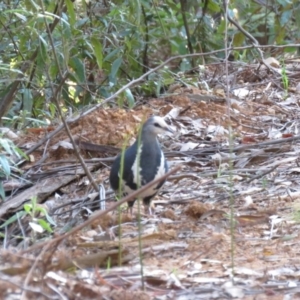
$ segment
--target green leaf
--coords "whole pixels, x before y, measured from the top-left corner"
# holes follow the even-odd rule
[[[18,212],[12,216],[1,225],[0,224],[0,228],[6,227],[7,226],[13,223],[17,220],[21,218],[22,217],[27,214],[25,211],[22,211]]]
[[[0,166],[3,171],[5,175],[6,176],[10,176],[11,171],[9,163],[7,159],[4,155],[0,155]]]
[[[1,63],[0,68],[0,70],[6,71],[13,72],[20,74],[22,74],[24,73],[19,70],[13,69],[12,69],[10,65]]]
[[[22,155],[27,161],[28,159],[28,158],[24,152],[20,149],[18,147],[14,146],[12,149],[14,153],[17,157],[18,159],[21,158]]]
[[[28,203],[26,203],[26,205],[25,203],[23,207],[26,213],[31,214],[32,209],[32,205]]]
[[[41,227],[45,230],[46,230],[51,233],[53,232],[53,231],[49,223],[48,224],[45,220],[41,219],[38,219],[38,222]]]
[[[46,15],[49,20],[51,17],[51,20],[58,19],[63,23],[69,26],[69,24],[64,18],[60,17],[57,15],[50,12],[47,12],[46,10],[45,15],[45,17]]]
[[[33,103],[33,99],[31,91],[31,89],[24,88],[23,91],[23,109],[28,112],[31,113],[32,111]]]
[[[124,101],[123,97],[118,97],[117,99],[117,103],[119,108],[123,108],[124,102]]]
[[[155,94],[158,98],[159,97],[162,85],[162,80],[160,79],[155,82],[156,88]]]
[[[37,203],[37,196],[32,196],[30,200],[31,200],[32,210],[33,213],[36,213]]]
[[[48,222],[55,226],[56,226],[56,223],[55,222],[48,213],[46,209],[45,208],[41,206],[37,206],[36,212],[37,211],[38,211],[42,213],[46,218]]]
[[[86,81],[85,78],[85,71],[84,66],[82,62],[79,58],[75,57],[74,57],[70,59],[70,64],[74,70],[77,77],[79,81],[79,82],[76,83],[82,83]]]
[[[245,39],[245,37],[243,33],[239,32],[234,35],[233,44],[235,46],[241,46],[243,43]]]
[[[26,22],[27,21],[27,17],[19,13],[15,12],[14,14],[23,21]]]
[[[103,61],[105,62],[106,61],[110,60],[113,56],[117,55],[120,51],[118,48],[112,51],[105,57]]]
[[[130,89],[128,87],[125,91],[125,95],[128,103],[128,105],[130,109],[134,106],[135,102],[134,96],[133,95]]]
[[[50,103],[49,105],[49,109],[52,117],[56,116],[55,115],[56,109],[56,105],[54,103]]]
[[[221,9],[220,4],[215,2],[215,1],[210,0],[209,2],[208,0],[208,3],[207,7],[211,12],[216,13],[220,11]]]
[[[191,64],[189,59],[183,59],[180,64],[180,69],[183,73],[184,72],[188,70],[191,69]],[[157,95],[161,94],[160,93],[160,90],[158,91],[159,93]]]
[[[292,4],[290,0],[277,0],[278,3],[284,7],[285,7]]]
[[[107,98],[111,95],[107,89],[108,88],[106,88],[102,86],[98,89],[100,95],[104,98]]]
[[[40,41],[38,49],[37,62],[37,66],[41,73],[42,71],[43,73],[44,67],[48,57],[47,54],[47,44],[45,40],[40,36],[39,37],[39,41]]]
[[[97,37],[92,37],[91,42],[93,46],[93,51],[96,58],[97,64],[100,69],[102,69],[103,57],[103,52],[102,54],[103,48],[102,50],[102,45]]]
[[[54,226],[56,226],[56,224],[52,217],[47,213],[45,215],[48,222]]]
[[[224,19],[223,18],[220,22],[219,26],[217,28],[217,33],[220,34],[221,34],[225,31],[226,27],[226,23]]]
[[[3,186],[2,180],[0,180],[0,197],[1,197],[4,202],[5,200],[5,192]]]
[[[296,24],[299,29],[300,25],[300,7],[299,4],[297,8],[294,8],[294,16],[296,23]]]
[[[69,0],[65,0],[67,8],[69,15],[69,21],[71,26],[75,26],[74,25],[76,21],[76,15],[74,9],[73,2]]]
[[[1,139],[0,137],[0,145],[8,154],[13,155],[12,148],[11,150],[11,145],[9,143],[7,139]]]
[[[76,27],[80,28],[81,27],[85,25],[90,20],[87,16],[86,18],[83,18],[77,21],[76,23]]]
[[[30,2],[30,7],[32,10],[31,4],[33,6],[36,11],[41,10],[41,7],[33,0],[28,1]],[[29,4],[27,7],[29,8]]]
[[[286,25],[289,21],[290,23],[291,17],[292,19],[293,11],[291,10],[287,10],[283,12],[280,19],[280,22],[282,26]]]
[[[284,52],[287,53],[296,53],[298,49],[297,47],[288,47],[284,49]]]
[[[117,58],[114,62],[113,62],[110,75],[112,78],[116,78],[115,77],[123,61],[122,57]]]
[[[134,17],[135,24],[140,25],[141,16],[142,14],[141,5],[139,0],[133,0],[129,1],[129,14]]]

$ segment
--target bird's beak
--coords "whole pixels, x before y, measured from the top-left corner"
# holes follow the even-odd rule
[[[169,125],[166,129],[166,131],[167,131],[173,134],[175,133],[175,129],[174,131]]]

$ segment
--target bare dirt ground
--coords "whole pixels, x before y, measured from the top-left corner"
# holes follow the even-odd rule
[[[23,205],[35,196],[56,223],[53,234],[35,232],[29,225],[44,216],[21,216],[14,222],[2,227],[3,233],[1,256],[0,291],[1,299],[238,299],[300,299],[299,277],[300,257],[297,250],[300,242],[299,209],[300,205],[299,128],[300,97],[299,88],[300,68],[298,59],[284,62],[290,85],[283,90],[280,66],[273,62],[268,66],[231,64],[227,78],[223,64],[208,65],[204,71],[191,75],[198,78],[199,88],[182,84],[174,85],[161,98],[142,100],[132,111],[115,108],[101,108],[70,125],[72,134],[80,148],[80,152],[100,189],[107,209],[116,203],[108,181],[111,162],[125,142],[132,143],[141,120],[153,114],[166,117],[167,122],[176,130],[176,134],[159,137],[171,169],[180,165],[181,170],[169,177],[161,192],[154,200],[155,215],[142,215],[138,222],[138,203],[133,216],[122,213],[118,215],[116,210],[104,212],[97,220],[64,238],[60,243],[53,243],[54,239],[68,232],[89,219],[100,209],[99,195],[94,191],[81,166],[65,130],[48,140],[30,154],[31,162],[23,163],[24,178],[30,181],[5,181],[4,185],[9,197],[0,207],[0,214],[3,222],[23,210]],[[18,145],[27,150],[47,136],[45,129],[31,129],[18,138]],[[228,81],[230,88],[229,98],[227,102],[224,87]]]

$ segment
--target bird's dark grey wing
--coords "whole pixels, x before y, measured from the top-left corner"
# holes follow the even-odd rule
[[[165,173],[168,168],[166,161],[166,159],[162,170],[160,170],[161,165],[161,159],[163,154],[159,145],[157,141],[155,139],[155,142],[149,143],[146,141],[143,145],[141,156],[141,170],[142,180],[143,178],[142,184],[144,185],[156,178],[158,174],[159,169],[160,171],[160,175],[162,175]],[[164,180],[157,185],[156,189],[158,189],[164,184]]]
[[[130,189],[135,190],[137,189],[137,186],[135,182],[134,184],[134,175],[132,169],[132,167],[136,158],[137,152],[137,146],[135,142],[130,148],[128,148],[125,154],[124,161],[123,176],[123,180],[124,180],[126,185],[130,187]]]
[[[119,177],[118,172],[119,174],[119,169],[121,157],[121,155],[119,154],[113,163],[113,165],[112,165],[109,178],[110,184],[113,190],[115,190],[115,191],[119,189]]]
[[[161,151],[157,143],[153,144],[145,143],[142,148],[140,163],[141,174],[143,182],[142,181],[143,186],[154,179],[159,167],[161,158]]]
[[[132,190],[136,189],[136,185],[133,182],[133,174],[131,169],[135,159],[136,145],[134,144],[126,150],[124,154],[124,158],[123,161],[124,161],[123,172],[122,177],[125,184],[129,186]],[[110,183],[112,188],[116,191],[119,189],[120,181],[119,175],[121,171],[121,167],[122,153],[120,153],[117,157],[112,166],[110,174]]]

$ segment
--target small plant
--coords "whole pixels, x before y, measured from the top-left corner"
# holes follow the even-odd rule
[[[283,87],[285,91],[284,99],[285,98],[286,98],[288,94],[289,81],[288,78],[286,71],[285,65],[283,63],[282,72],[281,70],[282,81]]]
[[[53,232],[51,225],[56,225],[54,221],[49,215],[46,209],[41,205],[37,204],[37,197],[35,196],[31,198],[31,202],[29,203],[24,204],[24,210],[26,214],[30,216],[31,220],[29,224],[33,231],[37,233],[43,233],[45,230],[51,233]],[[41,217],[45,216],[46,220]]]
[[[1,196],[2,200],[5,200],[5,193],[2,182],[5,178],[10,176],[10,166],[8,160],[5,155],[2,155],[1,153],[0,158],[0,198]]]
[[[0,190],[0,196],[4,201],[5,199],[5,192],[2,184],[3,180],[8,178],[12,176],[16,177],[19,177],[15,175],[12,175],[11,170],[15,171],[15,173],[21,173],[21,172],[17,167],[14,161],[12,160],[15,158],[20,159],[21,157],[25,157],[26,159],[26,155],[16,146],[14,144],[11,140],[0,136]]]
[[[2,224],[0,225],[0,229],[10,225],[18,220],[20,220],[27,216],[30,218],[29,225],[32,228],[34,236],[37,233],[42,233],[46,230],[48,232],[52,233],[53,231],[51,227],[51,225],[56,226],[56,224],[52,218],[49,215],[46,209],[41,205],[37,204],[37,197],[35,196],[31,198],[30,203],[26,203],[24,206],[24,210],[18,212],[12,216]],[[46,220],[44,218],[45,216]]]
[[[262,183],[261,181],[263,189],[267,189],[268,185],[268,181],[266,177],[263,177],[262,179]]]

